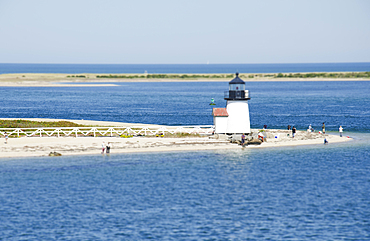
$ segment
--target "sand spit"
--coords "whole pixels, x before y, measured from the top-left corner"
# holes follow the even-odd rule
[[[317,133],[308,133],[304,131],[298,131],[294,139],[287,135],[291,131],[279,130],[266,130],[267,137],[267,141],[259,145],[250,145],[243,147],[222,138],[216,140],[215,136],[197,137],[175,138],[145,137],[122,138],[118,137],[65,137],[61,138],[53,137],[34,137],[10,138],[7,144],[5,144],[3,136],[0,140],[0,158],[46,156],[51,152],[57,152],[63,155],[101,155],[102,143],[106,144],[109,142],[112,144],[111,155],[122,153],[167,152],[190,151],[215,150],[226,149],[247,149],[304,145],[323,144],[325,138],[330,142],[328,144],[348,141],[353,139],[346,137],[341,137],[334,135],[325,135]]]
[[[0,74],[0,86],[5,87],[92,87],[113,86],[117,85],[111,83],[128,82],[229,82],[231,78],[203,78],[193,79],[189,78],[185,79],[177,78],[179,79],[162,78],[164,79],[156,78],[132,78],[134,79],[127,78],[97,78],[98,75],[110,75],[108,74],[80,74],[84,78],[77,78],[67,77],[72,75],[70,74],[43,74],[25,73],[23,74]],[[366,78],[283,78],[261,77],[251,79],[249,78],[244,78],[244,81],[249,82],[278,82],[301,81],[369,81],[370,79]],[[122,75],[120,74],[111,74],[114,75]],[[123,75],[129,75],[128,73]],[[207,75],[213,75],[212,73]]]
[[[95,138],[91,137],[71,138],[58,138],[54,137],[42,138],[33,137],[31,138],[19,138],[9,139],[7,144],[4,143],[4,138],[1,139],[0,150],[0,157],[21,157],[42,156],[46,156],[51,152],[57,152],[63,155],[101,155],[102,143],[104,141],[106,145],[109,141],[112,145],[111,154],[123,153],[144,152],[157,152],[201,150],[225,149],[234,148],[240,148],[240,146],[232,145],[228,141],[213,140],[206,138],[166,138],[144,137],[123,138],[111,137],[107,137]]]

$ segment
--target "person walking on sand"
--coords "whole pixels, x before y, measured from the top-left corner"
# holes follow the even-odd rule
[[[6,145],[8,140],[8,136],[7,132],[4,133],[5,137],[5,143]]]
[[[110,152],[111,147],[111,143],[109,141],[106,147],[106,153],[109,154]]]
[[[322,133],[325,134],[325,123],[323,121],[322,129]]]
[[[294,138],[296,133],[296,129],[295,126],[293,126],[292,131],[292,138]]]
[[[104,140],[102,143],[102,150],[101,154],[104,154],[106,146]]]
[[[339,130],[340,137],[342,137],[343,131],[342,125],[341,127],[340,125]]]

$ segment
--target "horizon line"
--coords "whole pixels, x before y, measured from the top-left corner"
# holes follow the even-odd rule
[[[282,63],[10,63],[0,62],[0,64],[30,64],[28,65],[37,64],[41,64],[60,65],[64,64],[69,65],[235,65],[239,64],[252,65],[257,65],[264,64],[268,65],[275,64],[338,64],[359,63],[369,63],[370,65],[370,61],[368,62],[363,62],[359,61],[361,62],[312,62],[288,63],[290,62]]]

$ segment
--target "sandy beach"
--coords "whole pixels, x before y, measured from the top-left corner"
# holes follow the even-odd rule
[[[156,78],[149,78],[151,79],[143,78],[99,78],[95,77],[102,74],[99,74],[84,73],[86,74],[79,74],[85,76],[84,78],[75,78],[67,77],[71,74],[43,74],[25,73],[23,74],[0,74],[0,86],[5,87],[91,87],[114,86],[116,85],[113,83],[128,82],[229,82],[231,78],[196,78],[192,79],[190,78],[186,79]],[[246,82],[274,82],[305,81],[369,81],[369,79],[363,78],[290,78],[281,78],[263,77],[253,78],[254,79],[244,78],[242,79]],[[122,74],[113,74],[117,76]],[[108,74],[103,74],[104,75],[110,75]]]
[[[266,129],[265,134],[268,140],[259,145],[250,145],[243,147],[235,143],[231,143],[224,136],[219,138],[215,135],[200,137],[170,138],[152,137],[134,137],[130,138],[112,137],[43,137],[31,137],[9,138],[6,145],[5,140],[1,135],[0,144],[0,158],[23,157],[48,156],[50,152],[57,152],[63,155],[101,155],[102,143],[106,144],[109,142],[112,144],[111,155],[122,153],[149,152],[198,151],[207,150],[230,149],[241,149],[264,148],[305,145],[322,145],[325,138],[328,140],[329,144],[349,141],[353,139],[345,136],[341,137],[335,135],[324,135],[317,132],[313,133],[305,131],[297,131],[296,138],[291,138],[291,131],[285,130]],[[67,120],[86,125],[115,126],[130,126],[139,124],[113,122],[78,120]],[[59,121],[52,119],[29,119],[27,120],[50,121]],[[258,130],[251,130],[255,135]]]

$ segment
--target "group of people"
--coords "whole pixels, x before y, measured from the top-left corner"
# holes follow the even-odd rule
[[[241,140],[241,145],[244,147],[246,139],[245,133],[242,133]],[[266,141],[266,137],[264,137],[264,135],[260,132],[258,135],[258,139],[262,141],[262,142]]]
[[[339,128],[339,132],[341,138],[343,135],[343,127],[341,126]],[[323,123],[322,128],[322,133],[325,134],[325,123]]]
[[[291,128],[291,125],[288,125],[287,129],[290,130],[292,130],[292,137],[294,138],[296,133],[296,129],[293,125],[293,128]],[[310,124],[307,131],[312,132],[314,132],[315,131],[311,124]],[[340,125],[339,130],[340,137],[342,137],[343,133],[343,127],[341,126]],[[323,121],[322,126],[322,133],[325,134],[325,124]]]
[[[290,130],[292,130],[292,138],[294,138],[296,134],[296,129],[294,125],[292,129],[290,125],[289,124],[287,129]]]
[[[103,140],[102,145],[102,152],[101,154],[107,153],[105,154],[110,154],[110,150],[112,146],[110,142],[109,141],[106,145],[105,143]]]

